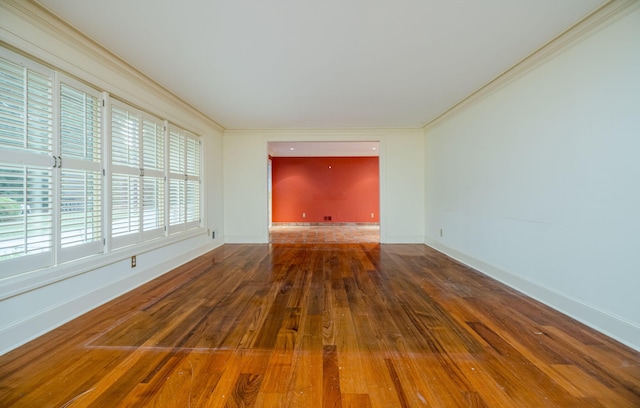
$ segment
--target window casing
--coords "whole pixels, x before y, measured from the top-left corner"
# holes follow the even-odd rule
[[[201,145],[199,140],[192,134],[173,126],[169,126],[169,216],[169,233],[171,234],[198,227],[200,223],[200,200],[201,194],[200,189],[201,185],[200,178],[200,163]]]
[[[0,47],[0,279],[5,278],[91,256],[97,256],[128,246],[157,239],[200,227],[201,212],[200,171],[200,142],[196,136],[159,118],[114,99],[99,90]]]
[[[65,77],[61,77],[59,85],[59,143],[58,149],[59,193],[59,240],[58,263],[103,252],[103,205],[102,201],[103,183],[102,165],[103,159],[102,134],[102,95],[96,90]]]
[[[111,101],[111,120],[111,227],[112,247],[116,248],[163,236],[165,232],[165,159],[165,122],[118,101]]]
[[[142,210],[141,233],[143,240],[147,240],[162,236],[166,233],[166,211],[165,196],[166,184],[165,165],[166,127],[166,123],[144,114],[142,120],[142,167],[143,173],[142,192]]]
[[[52,264],[54,243],[53,238],[54,219],[53,202],[54,173],[53,169],[54,91],[55,72],[0,48],[0,93],[0,259],[2,263],[0,278],[21,273],[32,268],[41,268]]]

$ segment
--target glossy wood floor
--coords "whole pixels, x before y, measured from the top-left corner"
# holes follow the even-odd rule
[[[0,358],[0,407],[14,407],[396,407],[640,407],[640,354],[451,260],[422,245],[387,245],[371,244],[313,245],[278,244],[270,245],[226,245],[135,290]]]
[[[340,243],[380,243],[380,229],[379,225],[352,225],[326,226],[322,225],[308,226],[295,226],[275,225],[270,228],[270,243],[277,244],[324,244],[329,243],[333,244]]]

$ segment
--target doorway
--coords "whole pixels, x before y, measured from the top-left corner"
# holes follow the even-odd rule
[[[379,141],[359,141],[355,142],[268,142],[268,199],[269,243],[337,243],[380,242],[380,186]]]

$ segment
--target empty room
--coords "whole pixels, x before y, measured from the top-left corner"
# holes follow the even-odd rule
[[[640,0],[442,1],[234,1],[210,0],[160,1],[0,0],[0,407],[640,407],[640,187]]]

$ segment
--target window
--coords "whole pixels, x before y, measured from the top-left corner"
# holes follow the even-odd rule
[[[116,100],[84,83],[0,47],[0,279],[98,254],[200,227],[201,214],[200,143],[197,137],[152,115]]]
[[[112,216],[112,246],[115,248],[158,237],[163,236],[165,231],[165,178],[164,169],[165,123],[160,120],[114,100],[111,107],[111,128]]]
[[[141,171],[139,165],[139,117],[125,106],[117,104],[113,100],[111,108],[111,221],[111,234],[113,248],[137,242],[140,225],[140,207],[141,203],[140,190],[140,183]]]
[[[195,136],[174,126],[169,127],[169,219],[170,233],[182,231],[199,226],[200,220],[200,142]]]
[[[3,264],[0,277],[22,272],[31,268],[45,267],[53,262],[53,165],[53,94],[54,72],[0,48],[0,99],[0,260]]]
[[[165,229],[165,176],[164,172],[165,166],[165,133],[166,125],[155,118],[145,116],[142,120],[142,145],[143,179],[142,188],[143,192],[142,199],[142,235],[144,239],[150,239],[164,235]]]
[[[60,247],[59,263],[64,261],[102,252],[103,248],[102,215],[102,175],[101,96],[99,92],[67,78],[62,78],[60,85],[60,139],[58,168],[60,169]]]

